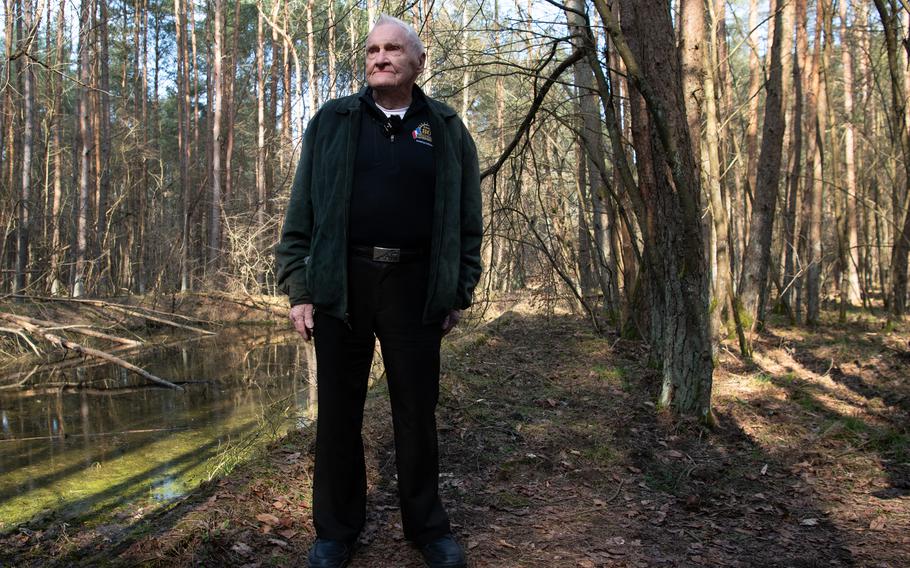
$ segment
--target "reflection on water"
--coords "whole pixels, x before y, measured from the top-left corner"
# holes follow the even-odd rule
[[[158,388],[144,388],[142,379],[117,367],[105,365],[64,369],[31,378],[29,390],[0,391],[0,530],[5,530],[46,510],[97,516],[179,496],[209,477],[228,447],[245,436],[288,423],[285,415],[307,423],[314,416],[309,400],[316,398],[307,373],[307,351],[296,335],[264,335],[260,334],[235,333],[155,350],[131,361],[168,380],[186,384],[183,392]],[[42,388],[42,384],[84,382],[89,388],[80,389]]]

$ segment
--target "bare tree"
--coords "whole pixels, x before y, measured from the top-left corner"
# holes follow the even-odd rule
[[[762,320],[767,291],[768,269],[771,257],[771,240],[778,193],[786,107],[790,64],[791,24],[792,3],[787,2],[782,8],[772,0],[774,31],[771,43],[771,66],[769,71],[761,147],[748,242],[743,259],[743,269],[739,295],[742,310],[749,319],[747,327],[753,327]]]

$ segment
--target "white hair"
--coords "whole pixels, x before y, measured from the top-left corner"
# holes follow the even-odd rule
[[[386,14],[380,14],[373,26],[370,33],[378,27],[384,25],[395,25],[404,31],[408,43],[418,57],[425,54],[425,48],[423,43],[419,36],[412,26],[399,18]]]

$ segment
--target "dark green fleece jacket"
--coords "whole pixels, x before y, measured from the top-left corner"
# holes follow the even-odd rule
[[[357,94],[329,101],[312,118],[306,130],[281,237],[276,252],[278,285],[289,295],[291,306],[310,302],[320,310],[340,319],[347,319],[347,290],[348,224],[354,165],[363,108]],[[435,193],[427,299],[424,311],[424,323],[440,322],[451,309],[463,309],[469,306],[481,272],[480,255],[482,232],[482,209],[478,160],[473,140],[454,110],[426,96],[436,168]]]

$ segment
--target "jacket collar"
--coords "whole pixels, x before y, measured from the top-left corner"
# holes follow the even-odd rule
[[[363,97],[369,97],[370,90],[370,86],[364,86],[357,94],[348,96],[341,99],[335,109],[336,113],[343,114],[353,113],[361,108],[362,100]],[[451,108],[425,95],[421,88],[414,84],[415,98],[419,97],[424,99],[431,113],[435,114],[444,119],[449,119],[456,116],[456,112]]]

